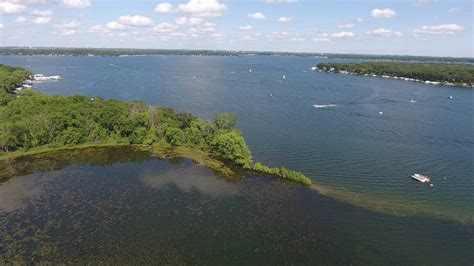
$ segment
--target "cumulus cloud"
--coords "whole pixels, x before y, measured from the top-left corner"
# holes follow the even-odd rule
[[[366,32],[367,35],[383,37],[401,37],[403,34],[401,32],[395,31],[390,30],[392,29],[379,28],[377,29],[376,29]]]
[[[178,25],[165,22],[159,24],[153,28],[153,31],[161,33],[170,33],[176,31],[179,27]]]
[[[193,26],[201,24],[203,20],[203,18],[193,17],[188,18],[186,17],[183,17],[175,19],[175,23],[178,25],[186,25]]]
[[[178,6],[178,10],[184,13],[187,13],[195,17],[217,17],[222,16],[224,12],[229,8],[224,4],[219,3],[218,0],[189,0],[189,2],[185,4],[181,4]]]
[[[63,30],[69,30],[77,28],[80,24],[79,22],[75,21],[68,21],[70,22],[66,22],[58,23],[53,25],[53,28]]]
[[[334,38],[351,38],[355,36],[356,35],[352,32],[338,32],[331,34],[331,37]]]
[[[4,24],[0,23],[0,30],[3,30],[5,28]]]
[[[7,2],[2,1],[1,3],[0,1],[0,13],[1,15],[5,15],[18,14],[22,12],[26,9],[26,6],[24,5]]]
[[[256,13],[247,14],[249,15],[247,17],[251,19],[259,20],[263,20],[265,19],[265,15],[264,14],[260,12],[256,12]]]
[[[386,8],[384,9],[373,9],[371,12],[372,16],[376,18],[391,18],[395,16],[396,14],[396,12],[395,11],[391,9]]]
[[[67,7],[72,8],[86,8],[91,6],[91,2],[88,0],[62,0],[62,4]]]
[[[413,33],[418,34],[424,34],[445,35],[453,35],[464,30],[464,27],[456,24],[441,24],[443,25],[429,26],[423,26],[420,28],[413,30]]]
[[[127,29],[128,28],[124,25],[118,22],[114,21],[110,22],[109,21],[106,25],[106,27],[108,30],[115,31],[122,31]]]
[[[26,23],[28,21],[25,17],[21,16],[20,16],[16,18],[15,21],[17,23],[21,23],[19,24]]]
[[[292,42],[301,42],[305,41],[305,39],[301,37],[293,37],[292,39],[291,37],[289,41]]]
[[[289,36],[289,32],[287,31],[275,31],[274,33],[273,31],[269,37],[275,37],[273,38],[283,39],[288,37]]]
[[[253,30],[253,27],[250,25],[244,25],[246,26],[241,26],[239,29],[242,31],[248,31]]]
[[[150,27],[153,25],[153,21],[149,18],[144,16],[133,15],[135,16],[120,16],[118,22],[124,25],[136,27]]]
[[[330,39],[326,37],[317,37],[312,39],[314,40],[312,41],[317,42],[330,42]]]
[[[167,2],[162,2],[164,3],[160,3],[155,7],[154,11],[157,13],[168,13],[172,12],[173,8],[172,4]]]
[[[48,24],[52,19],[52,17],[38,17],[36,18],[32,21],[36,24]]]
[[[30,15],[37,16],[48,17],[52,16],[53,12],[50,10],[46,10],[42,11],[38,10],[33,10],[35,11],[30,12]]]
[[[293,20],[292,19],[291,17],[279,17],[277,21],[280,23],[287,23]]]
[[[337,25],[337,28],[351,28],[355,27],[355,24],[353,23],[345,23],[347,24],[343,24]]]
[[[107,30],[101,25],[95,25],[90,27],[89,27],[88,31],[92,33],[102,33]]]

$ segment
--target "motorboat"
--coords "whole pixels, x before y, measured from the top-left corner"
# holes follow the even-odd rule
[[[411,175],[411,178],[422,183],[429,183],[431,181],[429,176],[418,174],[415,174]]]

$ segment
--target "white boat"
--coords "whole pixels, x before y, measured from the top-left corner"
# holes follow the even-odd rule
[[[415,174],[411,175],[411,178],[418,181],[422,183],[427,183],[431,181],[429,176],[427,176],[419,174]]]
[[[286,79],[286,75],[283,75],[283,79]]]

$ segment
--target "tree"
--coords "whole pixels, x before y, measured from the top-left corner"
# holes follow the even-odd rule
[[[215,117],[214,123],[217,129],[222,130],[228,130],[232,129],[236,126],[237,122],[237,117],[235,113],[219,113],[221,114],[217,114],[216,119]]]
[[[231,161],[237,164],[245,166],[249,166],[251,161],[251,155],[248,147],[243,138],[238,131],[233,130],[228,132],[217,134],[214,138],[211,144],[211,148],[214,153],[219,156],[223,158]]]

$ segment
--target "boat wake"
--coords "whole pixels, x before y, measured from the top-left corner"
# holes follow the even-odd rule
[[[313,107],[317,109],[327,108],[336,107],[339,105],[333,104],[322,105],[314,104]]]

